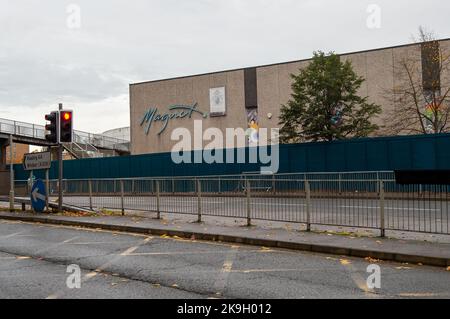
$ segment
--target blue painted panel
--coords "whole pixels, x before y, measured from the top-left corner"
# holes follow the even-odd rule
[[[420,139],[411,144],[412,148],[412,155],[413,169],[432,169],[436,167],[436,162],[435,143],[434,139],[424,138],[425,139]]]
[[[411,145],[411,141],[404,139],[406,140],[395,140],[388,142],[389,166],[391,170],[406,169],[412,169],[413,165],[412,166]]]
[[[347,171],[363,171],[367,170],[367,166],[366,145],[368,143],[362,142],[357,142],[351,143],[346,144],[346,153],[347,163],[345,166]]]
[[[369,171],[378,171],[385,170],[389,165],[389,158],[387,149],[387,145],[386,141],[379,141],[375,140],[371,143],[366,143],[366,157],[367,165],[366,169]]]
[[[344,167],[346,167],[347,156],[346,155],[346,144],[344,143],[330,143],[328,147],[327,148],[327,152],[326,156],[327,164],[326,162],[327,171],[330,171],[335,172],[343,170]]]
[[[312,143],[285,145],[280,146],[279,173],[302,172],[359,171],[371,171],[403,169],[450,169],[450,134],[371,138],[333,142]],[[197,164],[177,165],[172,162],[170,153],[162,153],[124,157],[67,161],[64,163],[65,179],[102,178],[173,176],[222,175],[239,174],[243,172],[256,172],[260,170],[261,163],[233,164]],[[26,180],[29,176],[29,172],[24,171],[22,165],[15,165],[15,175],[17,180]],[[58,169],[57,162],[53,162],[49,177],[56,180]],[[39,178],[44,178],[44,171],[33,172]],[[245,149],[247,160],[249,151]]]

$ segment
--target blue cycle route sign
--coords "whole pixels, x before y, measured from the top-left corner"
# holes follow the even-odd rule
[[[44,182],[39,179],[34,182],[31,192],[31,199],[32,207],[35,212],[42,213],[44,210],[46,206],[46,190]]]

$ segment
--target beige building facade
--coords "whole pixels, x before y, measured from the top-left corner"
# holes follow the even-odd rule
[[[250,68],[134,84],[130,84],[130,106],[131,152],[135,155],[140,154],[170,152],[177,141],[171,139],[172,132],[178,128],[185,128],[194,135],[194,123],[201,121],[203,131],[213,127],[224,131],[228,128],[241,128],[247,131],[254,126],[261,128],[280,128],[279,123],[280,107],[291,99],[292,74],[298,74],[300,69],[306,67],[311,60],[297,61]],[[368,96],[370,101],[382,106],[383,114],[373,121],[383,126],[385,115],[395,109],[395,104],[387,92],[399,85],[402,77],[397,72],[397,65],[407,57],[418,62],[418,75],[421,71],[423,47],[420,43],[339,55],[342,61],[350,60],[356,73],[366,79],[358,93],[362,96]],[[442,50],[450,51],[450,39],[438,41]],[[446,73],[441,80],[448,83],[450,77],[450,73]],[[200,145],[192,145],[192,149],[198,149]],[[202,149],[209,142],[203,142]]]
[[[12,152],[13,158],[13,164],[19,164],[23,163],[24,155],[28,153],[30,153],[30,146],[25,144],[22,144],[14,143]],[[6,149],[6,163],[8,166],[11,162],[10,154],[11,151],[9,145]]]

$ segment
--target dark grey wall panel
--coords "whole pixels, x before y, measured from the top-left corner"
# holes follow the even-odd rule
[[[248,68],[244,70],[245,93],[245,107],[248,108],[256,108],[258,105],[257,84],[257,69],[255,68]]]

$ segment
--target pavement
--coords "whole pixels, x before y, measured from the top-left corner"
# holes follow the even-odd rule
[[[289,228],[246,227],[240,226],[226,226],[214,224],[209,221],[202,223],[189,222],[185,220],[164,219],[160,220],[138,215],[126,216],[95,216],[87,217],[41,214],[0,212],[0,219],[57,225],[61,225],[124,232],[138,234],[148,234],[158,236],[170,236],[180,238],[250,245],[330,254],[375,259],[405,263],[446,267],[450,266],[450,244],[445,242],[434,242],[385,238],[367,237],[345,232],[310,232],[300,231]]]
[[[24,222],[2,219],[0,225],[0,298],[54,299],[101,298],[170,298],[180,300],[180,304],[190,299],[279,299],[326,298],[332,299],[353,298],[362,299],[385,298],[441,298],[450,299],[450,272],[442,268],[316,253],[221,242],[203,241],[164,235],[160,236],[75,227]],[[89,220],[93,223],[110,223],[114,220],[125,222],[123,218],[69,218],[57,216],[50,220]],[[380,278],[377,287],[368,286],[371,277],[374,273]],[[129,225],[150,225],[143,221],[129,219]],[[74,278],[79,278],[79,287],[73,287]]]
[[[450,202],[414,200],[402,199],[404,200],[387,200],[385,204],[385,225],[387,237],[424,241],[450,243]],[[335,230],[341,232],[353,233],[364,236],[378,236],[380,232],[380,210],[378,201],[365,198],[315,198],[313,202],[311,213],[311,223],[314,230],[321,231]],[[307,219],[305,201],[301,198],[289,198],[251,198],[251,223],[267,229],[280,228],[305,229],[304,224]],[[214,225],[233,226],[238,225],[247,219],[246,199],[241,197],[203,197],[201,201],[202,219],[211,221]],[[198,209],[198,198],[174,196],[161,197],[160,204],[160,211],[170,220],[178,220],[182,222],[188,222],[196,217]],[[157,202],[155,197],[149,196],[130,196],[124,198],[124,209],[128,215],[154,216],[157,209]],[[95,211],[100,212],[106,210],[121,210],[121,199],[117,196],[97,196],[92,198],[92,206]],[[82,211],[88,209],[90,205],[89,197],[84,196],[66,196],[63,203],[73,211]],[[7,207],[8,198],[0,197],[0,207]],[[19,202],[25,202],[29,204],[29,198],[15,198]]]

